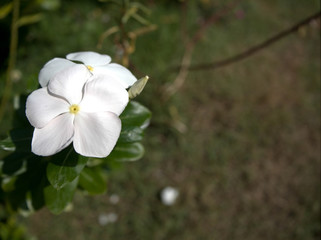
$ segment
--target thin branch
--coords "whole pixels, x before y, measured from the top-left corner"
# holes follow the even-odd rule
[[[9,56],[9,60],[5,85],[1,102],[0,111],[0,123],[2,119],[6,109],[8,100],[11,94],[12,86],[12,72],[14,68],[16,63],[16,59],[18,42],[18,27],[17,22],[19,18],[20,0],[14,0],[13,3],[13,11],[12,15],[11,32],[10,45]]]
[[[226,66],[231,64],[242,60],[251,56],[276,42],[292,33],[297,31],[302,27],[308,24],[313,20],[320,18],[321,12],[318,12],[297,23],[291,27],[277,34],[263,42],[244,51],[231,57],[222,60],[216,61],[209,63],[205,63],[193,65],[191,66],[187,66],[188,70],[192,71],[203,70],[213,70],[217,68]],[[182,66],[178,67],[182,69]]]
[[[243,1],[241,0],[236,0],[226,4],[227,5],[223,7],[223,9],[218,12],[213,14],[204,22],[200,28],[194,35],[191,41],[191,44],[195,44],[194,45],[204,36],[206,29],[216,23],[217,21],[224,17],[229,13]]]
[[[171,96],[177,92],[184,84],[184,83],[189,71],[189,67],[191,63],[192,57],[193,52],[195,47],[198,42],[203,36],[208,28],[209,27],[220,19],[225,16],[233,9],[238,5],[241,0],[235,0],[223,8],[220,12],[212,14],[201,26],[194,34],[192,38],[187,42],[185,49],[186,49],[183,56],[177,77],[175,79],[170,85],[166,86],[163,92],[163,100],[167,100]],[[181,11],[186,11],[186,6],[185,4]],[[186,17],[185,12],[181,16]]]

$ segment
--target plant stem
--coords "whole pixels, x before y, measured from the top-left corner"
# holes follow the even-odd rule
[[[12,72],[14,69],[16,62],[17,55],[18,37],[18,27],[17,23],[19,16],[20,0],[13,0],[13,11],[12,15],[11,32],[10,45],[9,54],[9,58],[7,72],[6,80],[4,90],[0,107],[0,122],[1,122],[7,106],[8,100],[11,94],[12,86]]]
[[[172,83],[164,88],[162,99],[164,101],[166,101],[173,95],[183,86],[188,75],[192,59],[192,55],[196,45],[204,35],[207,29],[212,25],[232,11],[242,0],[235,0],[224,7],[220,12],[212,14],[199,29],[195,32],[193,36],[190,40],[186,42],[185,49],[186,49],[184,53],[177,77],[175,79]],[[185,21],[184,17],[186,17],[186,3],[184,3],[183,11],[183,22]],[[181,27],[185,28],[184,23]]]
[[[282,31],[261,43],[231,57],[225,59],[212,62],[208,63],[204,63],[186,66],[190,71],[207,70],[213,70],[217,68],[226,66],[233,63],[240,61],[246,58],[251,56],[256,53],[262,50],[276,42],[292,33],[297,31],[302,27],[308,24],[313,20],[319,19],[321,15],[321,11],[316,13],[310,16],[295,24],[289,28],[283,31]],[[182,68],[182,66],[179,67]]]

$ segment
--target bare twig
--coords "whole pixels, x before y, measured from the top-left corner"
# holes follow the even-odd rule
[[[19,16],[20,0],[14,0],[13,3],[13,11],[12,15],[11,32],[10,46],[9,55],[9,60],[7,72],[6,81],[2,98],[0,108],[0,122],[1,122],[6,109],[8,100],[11,94],[12,86],[12,72],[14,68],[16,63],[16,59],[18,42],[18,26],[17,22],[19,18]]]
[[[275,35],[263,42],[240,53],[228,58],[221,60],[208,63],[195,64],[195,65],[180,66],[179,69],[186,68],[191,71],[204,70],[213,70],[217,68],[226,66],[233,63],[240,61],[251,56],[276,42],[292,33],[297,31],[303,26],[308,24],[313,20],[320,18],[321,12],[318,12],[297,23],[291,27]]]
[[[202,37],[207,29],[213,24],[230,12],[241,0],[236,0],[228,5],[221,11],[217,13],[212,14],[212,16],[207,19],[199,29],[187,43],[185,49],[186,49],[183,56],[181,64],[179,68],[179,72],[177,76],[174,81],[170,85],[166,86],[163,92],[163,99],[166,100],[171,96],[177,92],[183,85],[188,74],[194,49],[197,43]],[[186,5],[181,9],[186,12]],[[182,15],[184,18],[186,15],[184,12]],[[183,23],[185,20],[183,18]]]

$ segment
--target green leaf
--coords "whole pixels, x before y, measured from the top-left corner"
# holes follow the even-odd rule
[[[44,195],[44,188],[47,186],[49,186],[48,183],[46,176],[43,173],[43,177],[39,179],[38,180],[36,183],[32,182],[32,185],[30,190],[32,207],[34,210],[38,210],[42,208],[45,204]]]
[[[151,14],[151,10],[147,8],[147,7],[142,4],[138,2],[133,2],[132,1],[131,6],[134,6],[138,8],[144,12],[144,13],[148,15]]]
[[[9,137],[5,139],[0,142],[0,145],[3,150],[10,151],[15,151],[27,153],[31,153],[31,142],[33,134],[34,129],[30,127],[28,128],[19,128],[11,130],[9,134]]]
[[[14,143],[13,143],[11,138],[9,137],[7,137],[7,138],[1,141],[0,142],[0,148],[6,151],[15,151],[16,148]]]
[[[4,192],[6,192],[13,191],[15,188],[15,184],[17,177],[18,176],[10,176],[6,177],[3,177],[2,181],[1,182],[1,187]]]
[[[27,15],[22,17],[18,19],[17,23],[16,23],[18,27],[35,23],[41,20],[43,16],[41,13],[37,13],[39,14]]]
[[[74,150],[72,146],[55,155],[48,165],[47,168],[47,177],[50,183],[53,187],[57,189],[61,188],[68,183],[72,182],[76,178],[78,177],[81,171],[82,171],[89,158],[78,155]]]
[[[0,8],[0,19],[2,19],[6,17],[11,11],[12,9],[13,3],[11,3],[13,2],[9,3],[1,7]]]
[[[134,7],[129,8],[131,9],[127,9],[124,15],[121,20],[123,22],[121,23],[126,23],[130,18],[131,16],[137,12],[138,8]]]
[[[46,9],[47,10],[56,10],[60,7],[61,3],[61,1],[59,0],[42,0],[40,4],[42,8]]]
[[[126,108],[121,115],[120,118],[122,122],[122,130],[120,134],[120,137],[118,141],[120,143],[127,143],[141,141],[143,138],[143,131],[148,125],[150,121],[151,116],[151,112],[145,107],[139,103],[134,101],[129,102],[129,103]]]
[[[31,190],[44,181],[46,181],[45,171],[47,163],[40,158],[40,156],[32,155],[25,159],[21,168],[17,171],[11,174],[17,177],[14,183],[14,187],[11,191],[6,193],[8,198],[8,202],[10,202],[10,207],[14,210],[19,209],[26,201],[26,194]],[[26,160],[26,169],[24,166]]]
[[[143,17],[138,14],[134,13],[133,15],[132,13],[132,16],[135,20],[143,25],[148,25],[151,23]]]
[[[132,127],[139,127],[143,129],[145,129],[149,124],[151,116],[151,112],[145,107],[139,103],[131,100],[123,112],[120,116],[120,118],[122,122],[123,129],[129,128]]]
[[[107,160],[111,160],[116,161],[114,160],[121,161],[134,161],[138,160],[143,157],[145,150],[144,152],[144,148],[142,144],[138,142],[133,142],[135,143],[118,143],[115,147],[111,154],[107,157]]]
[[[24,165],[26,160],[29,156],[27,154],[19,152],[14,152],[10,154],[2,159],[0,167],[0,172],[3,176],[3,174],[8,175],[18,175],[26,170]]]
[[[103,159],[101,158],[89,158],[87,162],[86,166],[90,167],[94,167],[102,164],[103,163]]]
[[[72,182],[65,184],[65,186],[59,189],[55,189],[54,187],[50,185],[44,188],[44,193],[45,201],[46,205],[51,212],[55,214],[60,214],[67,206],[72,200],[73,197],[77,187],[78,182],[78,178],[77,178],[72,181]]]
[[[105,171],[106,170],[107,172],[116,171],[114,170],[119,170],[123,169],[124,165],[125,162],[123,162],[111,159],[108,156],[105,160],[104,165],[102,165]]]
[[[121,132],[119,137],[118,142],[123,143],[134,142],[141,141],[143,138],[143,129],[139,127],[134,127],[128,128],[130,127],[124,127]]]
[[[96,167],[90,168],[86,167],[81,173],[79,179],[79,185],[89,193],[92,194],[101,194],[105,192],[107,187],[105,175],[100,167]]]

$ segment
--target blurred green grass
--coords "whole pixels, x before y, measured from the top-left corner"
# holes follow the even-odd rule
[[[168,101],[162,101],[160,91],[165,84],[172,82],[177,73],[168,70],[179,63],[184,51],[184,38],[182,40],[180,7],[179,3],[167,5],[165,1],[148,5],[152,10],[151,21],[159,26],[157,30],[137,39],[136,51],[131,58],[137,78],[150,74],[150,82],[138,100],[153,111],[153,119],[145,137],[146,156],[138,162],[123,164],[122,168],[110,173],[107,195],[92,197],[77,194],[74,200],[74,211],[54,217],[45,209],[26,219],[21,219],[38,239],[138,239],[307,239],[318,239],[320,235],[320,37],[320,21],[315,22],[257,54],[241,62],[213,71],[190,72],[183,87]],[[29,28],[20,45],[17,68],[22,72],[22,79],[15,84],[14,94],[29,92],[37,87],[37,74],[45,62],[54,57],[62,57],[69,52],[85,50],[97,51],[96,46],[100,34],[113,24],[108,8],[93,1],[71,1],[62,5],[59,11],[47,13],[45,19]],[[260,42],[320,9],[319,1],[289,1],[274,0],[270,1],[242,1],[236,9],[212,26],[198,44],[193,54],[193,63],[222,59]],[[227,2],[219,1],[200,9],[195,2],[190,2],[187,11],[186,31],[190,33],[196,30],[206,14],[219,9]],[[177,203],[170,207],[162,205],[158,197],[160,189],[169,185],[177,188],[181,192]],[[118,214],[118,222],[102,226],[98,222],[99,215],[110,212]],[[105,41],[102,52],[115,56],[117,52],[111,39]],[[108,201],[110,194],[119,194],[120,202],[115,205]]]

